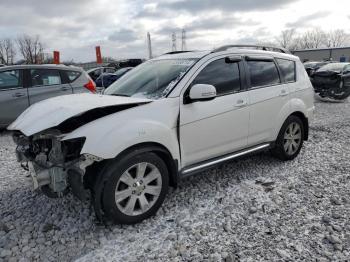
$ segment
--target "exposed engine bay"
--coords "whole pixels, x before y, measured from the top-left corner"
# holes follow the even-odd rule
[[[85,141],[85,137],[66,141],[60,141],[64,137],[59,130],[51,129],[32,136],[28,137],[19,132],[13,132],[13,138],[17,146],[16,151],[17,159],[23,168],[29,171],[32,178],[34,190],[40,188],[48,197],[61,197],[68,192],[68,187],[70,186],[74,194],[81,199],[84,199],[83,189],[84,191],[83,178],[87,166],[91,165],[94,161],[100,161],[96,157],[88,155],[79,155]]]

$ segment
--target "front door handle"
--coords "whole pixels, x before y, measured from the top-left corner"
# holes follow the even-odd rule
[[[18,93],[20,92],[13,94],[12,96],[17,98],[25,96],[25,94],[23,93]]]
[[[247,105],[247,102],[245,100],[241,99],[237,100],[235,107],[243,107]]]

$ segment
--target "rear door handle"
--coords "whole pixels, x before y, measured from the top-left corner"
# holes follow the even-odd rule
[[[66,91],[71,89],[71,87],[70,87],[64,86],[66,87],[61,87],[62,92],[63,91]]]
[[[19,98],[17,97],[22,97],[26,95],[23,93],[16,93],[11,96],[15,97]]]
[[[245,100],[241,99],[237,100],[235,107],[243,107],[247,105],[247,102]]]
[[[280,96],[284,96],[288,95],[288,92],[285,90],[281,90],[280,95]]]

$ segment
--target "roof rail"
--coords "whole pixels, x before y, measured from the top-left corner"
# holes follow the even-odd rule
[[[173,54],[177,54],[182,53],[193,52],[191,51],[172,51],[170,52],[162,54],[164,55],[168,55],[171,54],[169,55]]]
[[[292,53],[288,50],[284,48],[280,47],[276,47],[261,45],[225,45],[223,46],[222,46],[213,50],[212,53],[218,52],[225,51],[231,48],[242,48],[242,49],[246,48],[250,48],[267,51],[274,51],[282,53],[290,54]]]

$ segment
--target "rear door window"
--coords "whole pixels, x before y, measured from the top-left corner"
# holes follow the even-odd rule
[[[0,90],[6,89],[17,88],[22,87],[22,81],[21,79],[20,70],[7,70],[9,71],[4,71],[0,72]]]
[[[290,82],[295,82],[296,80],[296,67],[295,62],[290,60],[282,59],[277,58],[276,60],[278,65],[279,65],[280,70],[285,82],[289,83]]]
[[[250,79],[251,86],[252,88],[257,87],[272,86],[273,85],[280,84],[281,82],[279,75],[278,70],[273,60],[269,61],[259,60],[248,60],[247,63]]]
[[[52,69],[31,69],[30,72],[31,79],[32,85],[33,87],[40,86],[47,86],[60,85],[62,82],[60,74],[58,70]]]

